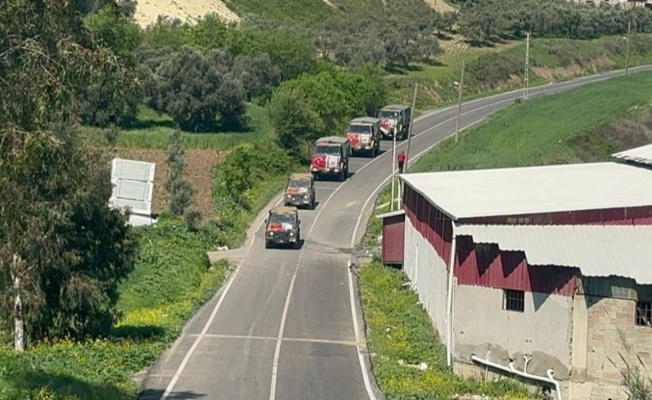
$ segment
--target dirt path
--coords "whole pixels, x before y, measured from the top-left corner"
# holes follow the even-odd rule
[[[222,0],[194,0],[190,1],[178,0],[139,0],[135,17],[136,22],[142,27],[145,27],[152,23],[155,23],[159,15],[166,15],[171,18],[178,18],[184,21],[192,22],[207,14],[215,13],[226,21],[235,22],[239,21],[240,17],[229,9]]]

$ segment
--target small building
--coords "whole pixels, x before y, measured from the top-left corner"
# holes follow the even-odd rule
[[[383,257],[402,265],[447,348],[449,365],[460,375],[478,374],[487,369],[504,374],[524,375],[562,394],[564,399],[619,400],[626,398],[622,385],[623,357],[636,363],[637,356],[652,367],[652,169],[639,165],[605,162],[584,164],[409,174],[399,175],[403,183],[403,210],[378,217],[383,218]],[[400,243],[403,247],[402,255],[395,247]]]

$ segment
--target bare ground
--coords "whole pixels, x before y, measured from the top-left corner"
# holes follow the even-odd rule
[[[455,8],[450,5],[443,0],[425,0],[426,3],[432,7],[435,11],[442,12],[450,12],[455,11]]]
[[[136,22],[143,28],[151,24],[156,22],[159,15],[163,15],[172,18],[177,18],[183,21],[191,22],[195,21],[199,18],[211,13],[215,13],[224,20],[231,22],[236,22],[240,21],[240,17],[228,8],[224,2],[220,0],[151,0],[139,0],[137,6],[135,17]]]
[[[209,150],[186,149],[184,157],[186,163],[185,172],[186,179],[193,185],[196,190],[192,205],[207,219],[215,217],[212,199],[212,174],[213,166],[217,164],[226,153],[225,151]],[[152,212],[161,212],[167,209],[167,200],[169,195],[165,187],[168,171],[166,160],[167,154],[166,150],[152,149],[142,149],[116,148],[109,151],[112,157],[117,157],[134,160],[156,163],[156,166]]]

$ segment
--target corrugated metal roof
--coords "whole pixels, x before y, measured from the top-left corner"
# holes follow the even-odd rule
[[[652,165],[652,144],[643,146],[628,150],[612,154],[612,157],[619,159],[630,161],[642,164]]]
[[[109,203],[110,207],[122,209],[129,206],[132,210],[129,223],[135,226],[154,223],[154,220],[148,217],[151,213],[156,164],[153,163],[117,158],[112,159],[112,169],[111,178],[113,186],[112,194]]]
[[[571,211],[644,206],[652,205],[652,171],[638,167],[614,162],[594,163],[517,168],[493,169],[407,174],[398,175],[401,179],[453,219]]]
[[[584,276],[620,276],[634,279],[640,284],[652,284],[652,269],[649,264],[652,259],[652,226],[612,225],[613,226],[569,225],[541,226],[529,225],[455,225],[455,234],[472,236],[475,243],[495,243],[503,250],[524,251],[529,264],[542,266],[553,265],[579,268]]]

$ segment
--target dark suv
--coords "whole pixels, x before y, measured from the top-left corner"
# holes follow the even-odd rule
[[[270,209],[266,220],[265,239],[265,247],[268,248],[278,245],[290,245],[297,250],[301,245],[300,228],[300,222],[298,214],[298,209],[295,207],[279,206]]]

